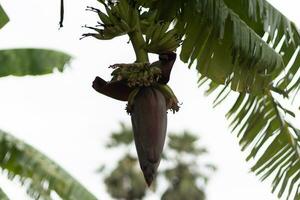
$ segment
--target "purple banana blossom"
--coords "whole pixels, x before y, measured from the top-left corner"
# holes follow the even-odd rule
[[[122,101],[132,101],[130,111],[133,130],[135,143],[141,168],[148,186],[150,186],[155,177],[160,161],[165,139],[167,127],[167,106],[168,102],[163,92],[153,86],[141,86],[135,95],[133,100],[130,99],[130,96],[137,87],[129,87],[126,80],[116,80],[112,79],[109,83],[97,76],[93,83],[93,88],[100,93],[115,99]],[[159,61],[154,62],[149,66],[158,67],[161,71],[160,77],[157,81],[158,84],[164,85],[168,83],[173,65],[176,59],[176,54],[172,52],[167,52],[159,55]]]
[[[140,166],[143,172],[146,181],[149,187],[150,186],[155,176],[160,161],[165,139],[167,127],[167,111],[165,98],[162,93],[158,90],[151,87],[146,87],[141,89],[139,93],[136,95],[133,106],[133,109],[131,113],[131,118],[134,136],[135,143],[138,155]]]

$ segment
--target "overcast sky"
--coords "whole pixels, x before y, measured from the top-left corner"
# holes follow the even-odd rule
[[[0,31],[0,48],[29,47],[37,47],[58,49],[72,54],[75,58],[68,69],[63,73],[58,73],[37,77],[8,77],[0,79],[0,89],[1,93],[0,104],[0,128],[24,140],[43,152],[56,161],[79,180],[100,199],[110,199],[106,192],[101,180],[101,176],[94,172],[103,162],[113,166],[120,152],[105,152],[104,144],[112,131],[118,130],[120,121],[130,123],[130,118],[125,111],[125,103],[119,102],[96,93],[90,86],[95,76],[99,75],[108,80],[111,72],[107,67],[112,64],[120,62],[134,62],[134,55],[131,46],[127,44],[128,38],[124,37],[108,41],[101,41],[90,38],[79,41],[79,36],[87,30],[80,27],[85,24],[94,25],[97,19],[95,15],[84,11],[86,6],[97,6],[97,0],[76,1],[65,0],[65,27],[58,32],[59,10],[59,0],[28,0],[20,1],[2,0],[1,4],[7,12],[11,20],[7,26]],[[246,155],[240,152],[236,137],[229,132],[228,123],[224,116],[230,104],[212,109],[212,97],[204,97],[202,88],[197,88],[197,76],[194,69],[190,70],[181,62],[177,60],[172,75],[170,84],[183,104],[180,111],[174,115],[169,113],[168,131],[176,131],[189,130],[201,137],[200,144],[205,145],[210,153],[209,160],[218,167],[218,171],[212,178],[207,189],[208,200],[254,200],[277,200],[276,196],[271,194],[269,184],[259,182],[258,178],[249,172],[251,164],[244,162]],[[270,1],[299,26],[300,22],[299,4],[297,0]],[[13,200],[24,200],[29,198],[14,184],[10,183],[0,176],[0,186],[5,189]],[[157,199],[156,195],[152,193],[149,199]]]

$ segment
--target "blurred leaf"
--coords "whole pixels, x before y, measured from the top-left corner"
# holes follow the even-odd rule
[[[157,177],[165,177],[169,186],[165,192],[161,199],[166,200],[170,200],[195,199],[200,200],[204,199],[205,195],[203,187],[206,185],[209,178],[208,175],[215,170],[215,166],[211,164],[207,164],[199,165],[196,160],[195,155],[200,155],[207,152],[205,148],[198,147],[196,143],[198,141],[198,137],[188,132],[183,132],[178,134],[169,134],[169,141],[164,150],[163,154],[165,162],[167,162],[167,169],[158,171]],[[146,185],[143,178],[142,173],[138,165],[137,159],[129,155],[129,151],[118,163],[117,167],[106,177],[105,182],[108,191],[112,197],[119,199],[142,199],[146,194]],[[121,131],[112,134],[109,147],[117,147],[124,144],[131,144],[132,140],[132,130],[123,123],[121,123]],[[197,181],[203,182],[202,187],[198,186]],[[185,153],[185,156],[179,155],[178,157],[178,153]],[[193,156],[192,159],[186,159],[186,157],[192,158],[189,156]],[[156,184],[154,182],[154,189],[156,188]],[[175,157],[172,157],[173,153],[175,153]]]
[[[203,191],[195,186],[187,182],[184,182],[187,180],[183,180],[181,186],[180,184],[179,188],[168,188],[166,192],[164,192],[161,198],[161,199],[166,200],[180,200],[184,199],[195,200],[206,200],[205,195]]]
[[[178,152],[179,153],[183,153],[183,152],[197,155],[198,154],[205,153],[207,152],[206,149],[202,148],[198,148],[195,143],[198,140],[197,137],[187,132],[182,133],[184,134],[169,134],[169,148],[170,148]]]
[[[175,167],[170,168],[164,171],[164,173],[167,179],[171,180],[173,184],[175,184],[185,178],[189,180],[194,181],[198,178],[198,174],[194,172],[191,171],[191,168],[189,164],[179,162],[177,163],[176,163]]]
[[[171,184],[169,186],[162,196],[162,199],[167,200],[180,200],[184,199],[199,200],[204,200],[205,198],[205,194],[204,190],[199,187],[198,186],[196,182],[199,177],[200,176],[196,173],[192,172],[188,164],[178,163],[174,168],[166,170],[164,174]]]
[[[49,73],[52,73],[54,69],[61,71],[63,71],[67,63],[70,61],[71,57],[68,55],[62,52],[44,49],[11,49],[7,50],[0,50],[0,77],[11,75],[17,76],[32,75],[41,75]]]
[[[3,200],[9,200],[9,199],[6,194],[5,194],[1,188],[0,189],[0,199]]]
[[[0,30],[2,28],[8,23],[9,19],[7,15],[3,9],[1,5],[0,6]]]
[[[117,167],[105,178],[105,182],[108,191],[112,197],[119,199],[132,200],[137,199],[141,199],[145,196],[146,190],[147,188],[143,177],[141,172],[137,168],[137,159],[130,156],[130,155],[126,154],[118,163]]]
[[[132,144],[133,140],[133,134],[132,129],[124,124],[125,123],[120,123],[121,128],[120,131],[116,132],[113,132],[111,136],[110,140],[106,146],[109,148],[116,147],[120,145],[128,145]]]
[[[11,135],[0,130],[0,168],[4,170],[8,178],[16,180],[25,186],[29,195],[35,199],[44,199],[51,200],[51,192],[56,192],[62,199],[71,200],[96,200],[96,197],[94,196],[83,186],[62,168],[43,154],[29,145],[15,138]]]

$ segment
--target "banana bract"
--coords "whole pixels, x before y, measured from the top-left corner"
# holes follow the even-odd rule
[[[166,101],[164,95],[158,90],[152,87],[146,87],[140,89],[139,93],[135,97],[131,114],[131,118],[134,136],[135,143],[141,168],[148,186],[150,186],[155,176],[160,161],[165,139],[167,127],[167,114]]]
[[[142,169],[147,185],[150,186],[155,177],[160,161],[165,139],[167,127],[167,110],[169,109],[175,112],[179,110],[178,101],[172,90],[167,84],[170,78],[171,71],[176,58],[176,54],[172,52],[168,52],[159,55],[159,61],[155,62],[151,64],[147,63],[117,64],[110,66],[115,69],[112,73],[112,80],[108,82],[97,76],[93,83],[93,88],[100,93],[115,99],[123,101],[128,101],[127,107],[127,111],[131,116],[133,130],[135,143],[141,169]]]

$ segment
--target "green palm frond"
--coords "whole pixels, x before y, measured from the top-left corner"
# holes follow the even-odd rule
[[[283,62],[284,71],[280,69],[273,74],[273,79],[281,74],[280,79],[275,80],[274,86],[281,90],[285,90],[287,94],[288,94],[299,89],[300,83],[296,74],[298,71],[300,64],[300,54],[299,50],[300,44],[300,33],[295,24],[288,19],[283,15],[275,8],[265,0],[246,0],[238,1],[228,0],[224,0],[227,5],[236,13],[237,13],[242,20],[253,30],[262,38],[267,32],[268,37],[264,40],[269,44],[269,46],[279,52]]]
[[[2,28],[8,23],[9,19],[7,15],[1,5],[0,6],[0,30]]]
[[[291,199],[299,199],[300,175],[300,131],[287,121],[284,117],[286,114],[290,115],[294,115],[292,112],[285,109],[270,95],[262,96],[255,96],[243,93],[239,95],[237,100],[227,115],[231,120],[232,131],[237,132],[242,150],[249,149],[249,154],[246,160],[252,160],[256,161],[252,169],[263,181],[267,178],[273,179],[272,186],[273,188],[271,192],[278,191],[278,196],[281,197],[286,194],[287,198],[291,197]]]
[[[71,200],[96,200],[96,197],[92,195],[89,191],[58,165],[43,154],[29,145],[15,138],[11,135],[0,130],[0,168],[3,169],[8,178],[17,180],[26,187],[29,195],[35,199],[51,199],[51,192],[56,192],[62,199]]]
[[[66,64],[70,61],[71,57],[65,53],[57,51],[45,49],[33,49],[27,48],[29,49],[14,49],[0,50],[0,77],[11,75],[17,76],[32,75],[40,75],[45,74],[52,73],[54,69],[61,71],[65,68]]]
[[[161,19],[173,20],[179,33],[184,35],[183,43],[181,53],[181,60],[189,63],[190,67],[196,61],[196,67],[203,78],[209,78],[218,84],[229,85],[232,90],[243,92],[250,92],[253,94],[266,94],[275,78],[280,75],[291,60],[291,57],[300,45],[300,35],[295,25],[265,0],[244,0],[240,1],[228,0],[197,0],[185,1],[181,0],[175,1],[170,0],[162,1],[147,1],[139,0],[140,4],[145,5],[153,9],[158,9],[160,14]],[[289,79],[293,79],[297,71],[296,67],[300,64],[300,54],[289,72]],[[287,82],[280,81],[280,83],[276,83],[276,87],[283,88]],[[300,85],[300,81],[295,85],[291,86],[293,90]]]
[[[2,189],[0,187],[0,199],[3,200],[9,200],[9,199]]]
[[[265,0],[195,0],[187,1],[179,0],[170,7],[172,0],[158,1],[152,0],[144,4],[153,9],[158,9],[162,19],[174,21],[177,29],[183,36],[183,42],[180,57],[182,61],[188,62],[190,67],[194,62],[200,75],[199,82],[200,86],[210,79],[210,86],[207,92],[209,94],[215,91],[219,91],[214,103],[218,106],[233,90],[241,93],[227,116],[231,119],[232,131],[237,133],[242,149],[250,152],[247,159],[255,162],[252,170],[264,180],[268,178],[273,180],[273,192],[277,191],[279,197],[286,197],[290,199],[300,199],[300,131],[286,119],[286,114],[294,117],[294,113],[284,108],[274,97],[274,91],[286,97],[296,93],[300,88],[300,81],[298,70],[300,66],[300,34],[294,23],[290,22],[287,18]],[[169,9],[173,11],[164,12]]]

